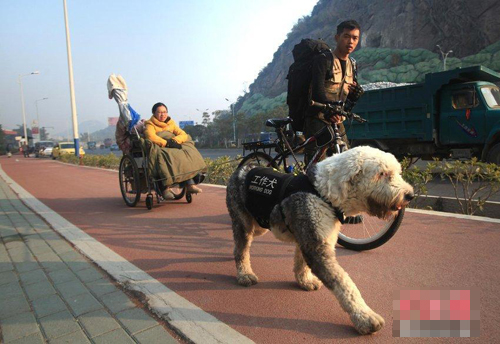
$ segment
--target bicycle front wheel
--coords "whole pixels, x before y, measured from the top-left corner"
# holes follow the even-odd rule
[[[377,218],[366,213],[362,213],[360,217],[355,218],[359,221],[346,222],[341,228],[338,238],[338,244],[339,244],[348,249],[357,251],[370,250],[379,247],[384,244],[393,237],[399,228],[403,219],[405,210],[403,207],[394,215],[386,220]]]
[[[253,152],[245,156],[238,166],[238,168],[248,165],[253,165],[265,167],[270,167],[277,168],[276,164],[271,156],[265,153],[261,152]]]

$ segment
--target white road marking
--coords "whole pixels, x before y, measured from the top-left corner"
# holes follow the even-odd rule
[[[500,223],[500,219],[471,215],[467,215],[455,213],[442,212],[436,211],[416,209],[410,208],[406,208],[405,210],[406,212],[417,213],[421,214],[438,216],[455,218],[471,220],[476,221],[496,223]]]

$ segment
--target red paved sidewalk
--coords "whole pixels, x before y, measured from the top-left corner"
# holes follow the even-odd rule
[[[235,281],[235,268],[232,255],[232,234],[225,204],[225,189],[205,186],[202,194],[195,197],[192,204],[181,201],[164,203],[148,211],[142,201],[136,208],[127,208],[120,196],[117,172],[70,166],[46,160],[24,159],[0,159],[1,166],[7,174],[41,201],[74,224],[166,285],[180,295],[258,343],[321,343],[336,340],[351,341],[392,342],[392,308],[393,292],[403,289],[437,288],[466,289],[479,286],[481,290],[481,338],[470,338],[470,342],[500,341],[498,325],[500,302],[497,291],[500,280],[500,227],[499,223],[483,222],[422,214],[407,213],[401,229],[389,243],[373,251],[358,253],[338,248],[338,260],[358,286],[367,303],[386,319],[386,327],[374,336],[360,337],[354,330],[348,318],[325,287],[316,292],[304,292],[295,285],[292,270],[294,246],[279,242],[269,235],[256,239],[252,249],[252,264],[261,282],[249,289],[238,286]],[[451,338],[429,339],[439,342],[455,342]],[[412,338],[409,342],[420,342],[419,338]]]

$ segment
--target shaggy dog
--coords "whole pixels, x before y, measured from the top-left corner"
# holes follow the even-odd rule
[[[366,304],[354,282],[338,263],[335,256],[335,246],[341,224],[331,206],[340,208],[346,216],[351,216],[364,212],[380,218],[386,218],[409,203],[413,196],[413,188],[402,179],[400,165],[393,155],[370,147],[357,147],[326,159],[318,164],[309,171],[308,177],[318,194],[300,192],[291,194],[274,207],[269,218],[270,229],[278,240],[296,243],[294,270],[296,280],[301,288],[309,291],[318,289],[324,284],[335,296],[343,309],[347,312],[357,331],[362,334],[370,334],[381,329],[386,321]],[[250,247],[254,237],[265,234],[268,230],[261,227],[250,213],[245,204],[248,193],[245,183],[246,176],[255,166],[246,165],[236,170],[230,179],[227,188],[226,202],[232,221],[233,234],[235,243],[234,253],[237,271],[237,283],[247,287],[256,284],[259,280],[252,269],[250,261]]]

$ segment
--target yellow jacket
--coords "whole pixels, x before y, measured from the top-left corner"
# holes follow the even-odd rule
[[[167,141],[157,135],[158,132],[167,131],[171,132],[176,136],[173,138],[177,143],[182,144],[188,140],[188,135],[181,128],[177,126],[174,120],[169,117],[167,119],[165,122],[161,122],[152,115],[151,119],[145,122],[145,137],[155,143],[162,147],[167,147]]]

